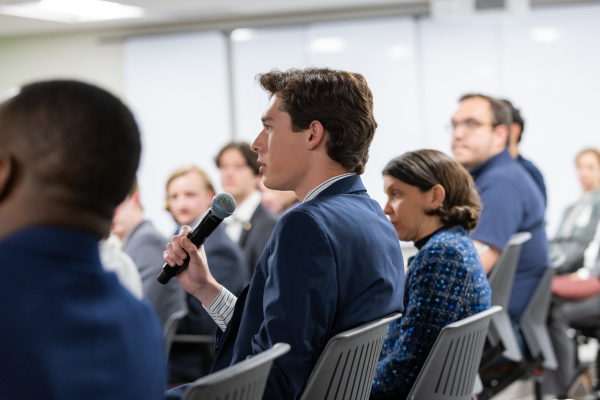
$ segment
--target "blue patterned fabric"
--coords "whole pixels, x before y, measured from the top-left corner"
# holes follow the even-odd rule
[[[491,300],[491,291],[484,271],[472,241],[465,230],[459,225],[437,232],[409,262],[406,279],[404,298],[405,315],[399,320],[391,323],[385,338],[380,358],[377,367],[370,399],[374,400],[387,399],[401,400],[406,399],[436,339],[444,326],[478,313],[489,308]]]

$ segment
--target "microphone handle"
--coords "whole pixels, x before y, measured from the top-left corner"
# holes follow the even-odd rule
[[[200,248],[206,240],[219,225],[224,220],[214,216],[210,210],[209,210],[205,216],[192,231],[187,236],[197,248]],[[162,285],[167,284],[172,277],[176,277],[179,272],[182,268],[187,268],[189,261],[189,255],[184,261],[183,265],[172,267],[165,263],[162,270],[157,279]]]

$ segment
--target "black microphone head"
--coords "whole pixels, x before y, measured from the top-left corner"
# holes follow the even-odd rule
[[[227,193],[220,193],[213,198],[210,209],[213,215],[215,215],[217,218],[224,219],[232,215],[236,208],[236,203],[234,197]]]

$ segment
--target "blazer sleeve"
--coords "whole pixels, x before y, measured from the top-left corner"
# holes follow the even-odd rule
[[[304,211],[293,211],[286,215],[274,233],[270,244],[267,274],[263,299],[263,310],[265,318],[259,331],[252,339],[253,354],[257,354],[271,348],[275,343],[282,342],[291,344],[291,351],[274,361],[263,399],[295,399],[301,391],[326,344],[335,317],[337,294],[336,261],[328,237],[317,221],[309,214]]]
[[[393,400],[407,398],[442,328],[457,319],[465,301],[464,295],[469,292],[469,279],[455,275],[456,268],[446,268],[449,263],[454,263],[457,259],[449,257],[443,246],[433,246],[424,254],[417,255],[407,277],[406,291],[408,298],[404,317],[391,323],[385,338],[381,357],[377,366],[371,396],[372,400],[388,399]]]

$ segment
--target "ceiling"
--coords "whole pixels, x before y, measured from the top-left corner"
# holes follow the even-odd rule
[[[111,0],[123,4],[141,7],[145,10],[145,16],[140,18],[89,22],[69,24],[5,15],[0,14],[0,36],[4,36],[88,30],[107,30],[188,23],[198,23],[225,20],[241,20],[249,18],[302,14],[310,13],[314,14],[325,13],[346,12],[354,10],[391,7],[417,3],[426,3],[426,0],[286,0]],[[0,0],[0,5],[9,5],[28,2],[33,0]]]

